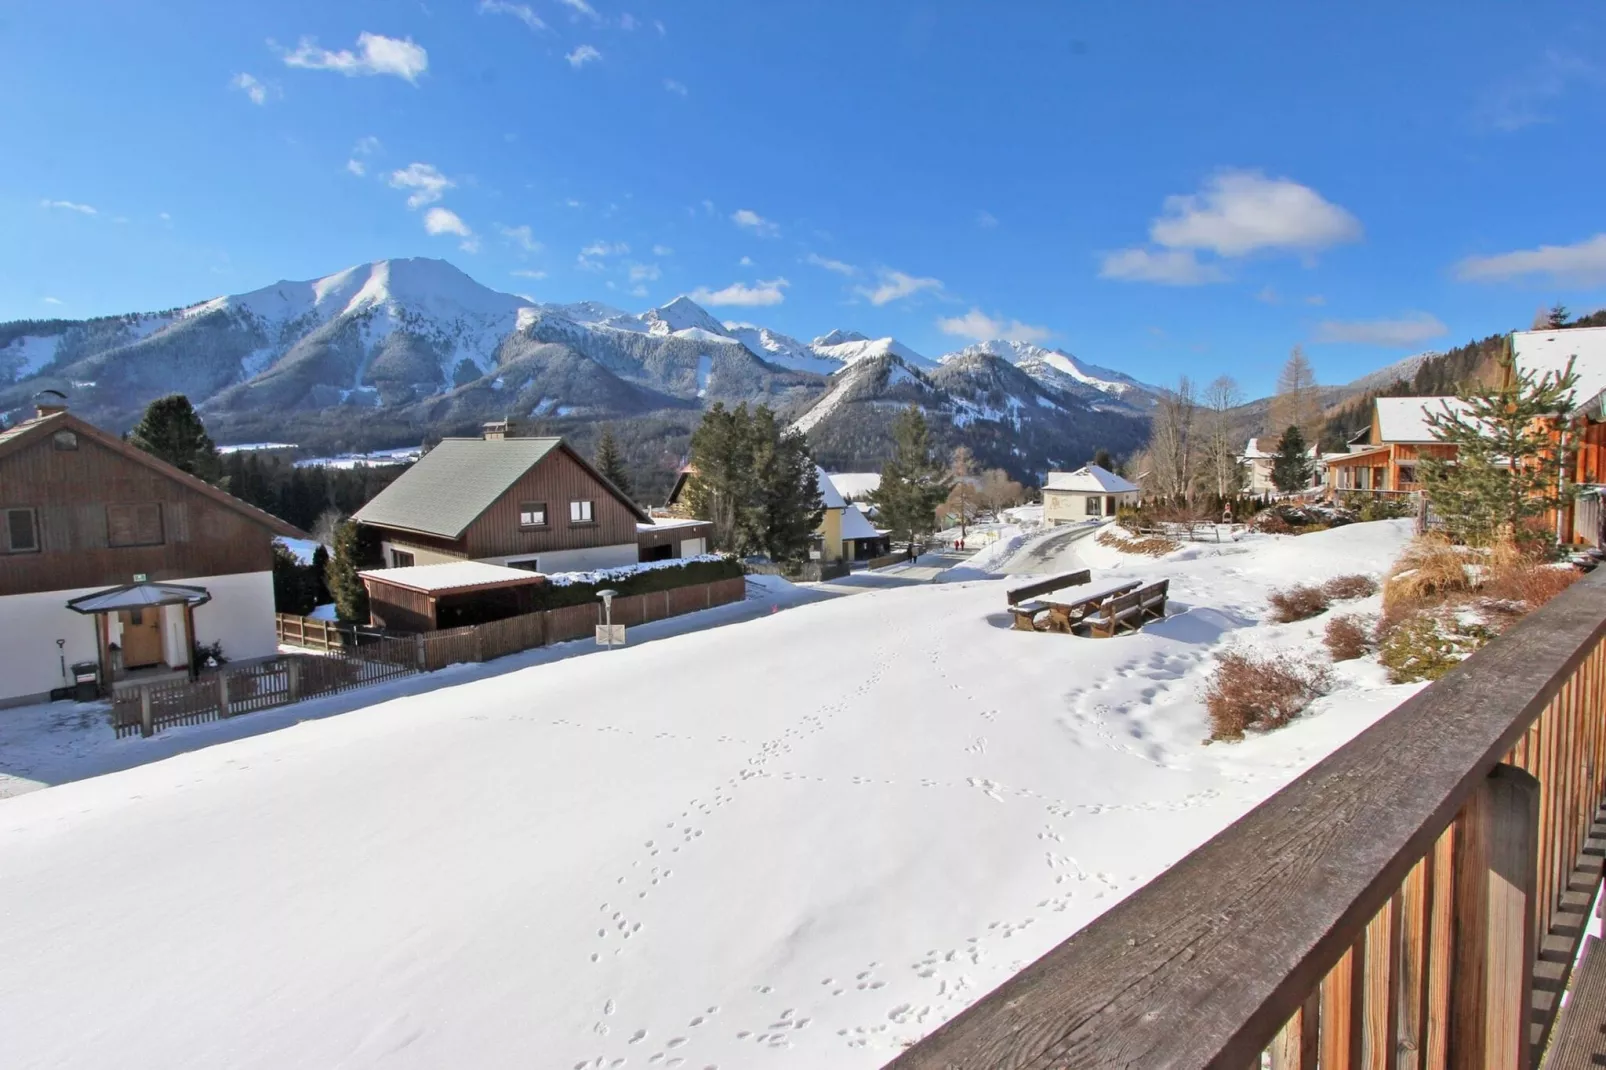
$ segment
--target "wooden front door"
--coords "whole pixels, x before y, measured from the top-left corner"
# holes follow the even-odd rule
[[[161,611],[157,609],[144,609],[120,612],[121,640],[124,669],[132,669],[160,664],[162,657]]]

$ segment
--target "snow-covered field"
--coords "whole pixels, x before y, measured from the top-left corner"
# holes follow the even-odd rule
[[[1336,666],[1340,688],[1286,730],[1240,744],[1206,746],[1201,692],[1215,653],[1234,641],[1308,657],[1325,620],[1261,625],[1268,589],[1358,571],[1380,574],[1409,535],[1406,521],[1187,548],[1157,562],[1078,541],[1098,577],[1170,577],[1173,615],[1136,636],[1103,641],[1009,631],[1003,591],[1018,578],[879,589],[608,653],[541,664],[0,801],[0,1044],[6,1067],[721,1067],[876,1067],[1138,887],[1416,689],[1388,686],[1373,663]]]

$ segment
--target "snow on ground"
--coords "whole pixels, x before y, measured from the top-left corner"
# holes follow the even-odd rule
[[[1098,915],[1412,693],[1367,661],[1335,667],[1342,688],[1279,733],[1206,748],[1201,692],[1215,653],[1234,641],[1308,657],[1325,621],[1262,625],[1268,589],[1358,571],[1380,574],[1409,536],[1408,522],[1383,522],[1304,536],[1187,547],[1161,560],[1110,553],[1097,578],[1171,578],[1171,615],[1135,636],[1103,641],[1009,630],[1001,579],[880,589],[595,655],[552,660],[550,649],[516,672],[462,667],[463,681],[0,803],[0,978],[9,1066],[498,1067],[876,1067]]]
[[[280,536],[277,540],[285,546],[301,565],[311,564],[319,543],[313,539],[298,539]]]

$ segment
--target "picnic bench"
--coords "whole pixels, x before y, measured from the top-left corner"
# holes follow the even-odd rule
[[[1017,630],[1036,631],[1036,617],[1050,608],[1046,601],[1035,600],[1035,596],[1089,583],[1091,576],[1090,570],[1084,569],[1078,571],[1059,575],[1011,589],[1006,592],[1007,602],[1014,617],[1013,628]]]
[[[1039,629],[1034,625],[1033,630],[1045,630],[1070,634],[1078,623],[1094,612],[1107,600],[1130,592],[1141,585],[1141,580],[1115,582],[1092,590],[1045,595],[1034,603],[1029,603],[1017,608],[1017,612],[1030,606],[1037,606],[1036,612],[1047,611],[1047,618],[1043,627]]]
[[[1164,618],[1169,580],[1162,580],[1108,599],[1082,621],[1089,637],[1109,638],[1126,631],[1136,632],[1147,621]],[[1139,587],[1135,582],[1131,587]]]

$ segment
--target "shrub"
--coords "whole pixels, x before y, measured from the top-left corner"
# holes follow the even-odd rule
[[[1208,684],[1205,701],[1211,723],[1213,740],[1240,740],[1249,728],[1268,730],[1284,726],[1328,688],[1331,678],[1326,667],[1300,667],[1284,658],[1262,657],[1243,651],[1229,651],[1220,656],[1216,672]]]
[[[1482,593],[1492,598],[1521,604],[1528,612],[1537,609],[1569,587],[1580,578],[1581,573],[1569,567],[1524,563],[1512,568],[1497,571],[1481,589]]]
[[[1281,516],[1275,512],[1268,511],[1257,516],[1251,521],[1251,525],[1255,530],[1269,534],[1292,534],[1292,526]]]
[[[1378,584],[1373,578],[1364,575],[1354,574],[1332,578],[1322,585],[1322,590],[1330,599],[1340,601],[1357,599],[1371,596],[1378,592]]]
[[[1177,541],[1164,536],[1155,535],[1139,537],[1129,537],[1112,528],[1099,532],[1095,538],[1098,543],[1127,553],[1157,557],[1163,556],[1179,548],[1181,544]]]
[[[1399,603],[1408,604],[1471,590],[1474,585],[1473,577],[1468,573],[1468,557],[1443,535],[1431,533],[1414,538],[1393,566],[1383,585],[1383,600],[1386,614],[1398,615]]]
[[[1267,597],[1272,608],[1271,619],[1277,623],[1288,623],[1311,618],[1325,611],[1329,606],[1329,598],[1322,588],[1300,585],[1281,591],[1274,591]]]
[[[1421,611],[1387,627],[1382,634],[1379,646],[1379,657],[1393,683],[1438,680],[1492,637],[1490,630],[1482,625],[1460,622],[1450,614]]]
[[[1355,615],[1337,616],[1329,622],[1325,632],[1324,641],[1334,661],[1354,660],[1362,657],[1369,652],[1372,644],[1368,628],[1363,625],[1362,619]]]

